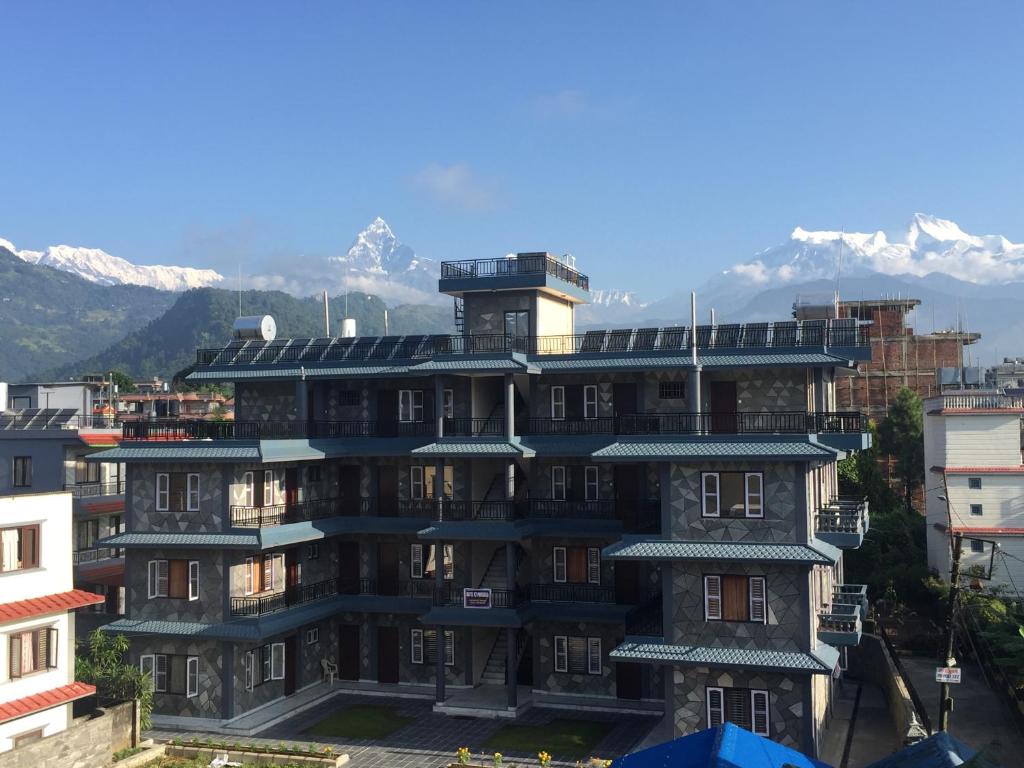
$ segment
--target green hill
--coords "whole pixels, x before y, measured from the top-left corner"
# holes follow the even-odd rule
[[[48,371],[65,365],[73,360],[100,352],[132,330],[161,315],[174,303],[177,295],[146,287],[127,285],[107,286],[93,283],[77,276],[48,267],[29,264],[19,259],[4,248],[0,248],[0,381],[19,382],[40,371]]]
[[[121,370],[136,378],[158,376],[167,377],[194,363],[196,348],[221,346],[230,340],[232,324],[238,314],[238,293],[224,289],[204,288],[187,291],[163,314],[97,354],[54,369],[48,375],[62,378],[95,371]],[[323,336],[323,304],[312,298],[300,299],[278,291],[247,291],[242,294],[243,313],[247,315],[269,314],[275,318],[279,338]],[[388,329],[391,334],[452,332],[452,310],[446,307],[418,305],[407,305],[388,309]],[[349,316],[356,318],[359,335],[381,335],[384,331],[384,304],[378,297],[352,292],[348,298]],[[330,299],[331,330],[337,334],[345,309],[344,296]]]

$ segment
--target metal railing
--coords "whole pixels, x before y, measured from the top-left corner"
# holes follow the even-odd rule
[[[978,392],[956,392],[946,393],[941,396],[941,406],[943,410],[973,410],[1024,409],[1024,397],[996,392]]]
[[[505,430],[505,416],[485,418],[471,418],[465,417],[445,418],[443,422],[443,436],[462,437],[501,436]]]
[[[453,500],[445,499],[434,509],[437,513],[436,519],[440,521],[495,520],[512,520],[519,516],[517,510],[517,502],[513,500]]]
[[[528,593],[529,601],[546,602],[615,603],[615,591],[613,587],[595,584],[573,583],[529,584]]]
[[[292,504],[269,505],[260,507],[234,505],[230,506],[230,521],[232,527],[243,528],[262,528],[326,518],[342,515],[344,500],[337,498],[310,499]]]
[[[231,597],[230,610],[232,616],[245,617],[253,617],[275,612],[288,608],[335,596],[339,593],[338,577],[322,581],[290,587],[278,592],[240,597]]]
[[[102,560],[119,558],[123,556],[123,550],[119,548],[103,547],[98,547],[94,548],[72,551],[72,559],[73,565],[78,565],[97,562]]]
[[[635,636],[664,637],[663,607],[661,593],[656,593],[645,602],[626,615],[625,622],[625,634]]]
[[[124,495],[126,488],[126,481],[122,479],[118,480],[105,482],[89,482],[69,484],[65,484],[63,487],[65,491],[70,492],[73,497],[78,498],[82,498],[111,495]]]
[[[431,498],[426,498],[422,499],[398,499],[394,502],[397,506],[397,513],[399,517],[410,518],[436,519],[439,501]]]
[[[338,595],[356,595],[388,597],[432,598],[436,587],[433,579],[415,579],[403,581],[393,581],[364,578],[353,579],[339,578],[338,583]]]
[[[859,613],[851,611],[846,613],[828,612],[818,613],[818,630],[824,632],[831,632],[841,634],[857,634],[861,632],[861,621]]]
[[[208,421],[174,419],[168,420],[125,422],[122,426],[122,440],[166,440],[170,441],[191,440],[239,440],[290,439],[421,436],[434,435],[434,426],[432,422],[362,421]]]
[[[589,290],[589,277],[546,253],[529,253],[503,258],[477,259],[441,262],[441,279],[482,278],[529,274],[547,274],[562,280],[584,290]]]
[[[0,404],[0,431],[9,430],[51,430],[92,429],[116,429],[123,423],[120,415],[67,414],[67,409],[30,409],[3,413],[3,404]]]
[[[438,607],[463,607],[464,603],[463,596],[463,587],[447,584],[445,586],[434,590],[433,595],[433,604]],[[525,596],[523,590],[491,589],[491,608],[515,608]]]
[[[839,585],[834,585],[832,601],[834,605],[852,605],[860,607],[867,601],[867,585],[847,584],[841,584]]]
[[[783,349],[825,347],[869,347],[870,341],[866,327],[851,319],[822,321],[795,321],[707,326],[698,326],[694,335],[690,328],[681,326],[655,328],[600,330],[568,335],[522,336],[508,334],[418,335],[383,337],[337,338],[327,341],[304,338],[267,341],[233,342],[225,347],[197,349],[196,366],[280,365],[285,364],[300,365],[329,362],[360,362],[370,360],[408,360],[427,359],[442,355],[503,354],[517,353],[544,355],[620,355],[626,353],[687,353],[695,339],[698,349]]]
[[[868,504],[867,500],[848,498],[838,498],[831,501],[816,514],[816,532],[863,534],[868,530]]]
[[[529,498],[528,503],[528,516],[532,518],[547,519],[615,519],[617,515],[616,502],[610,499],[590,500],[561,500],[538,498]]]

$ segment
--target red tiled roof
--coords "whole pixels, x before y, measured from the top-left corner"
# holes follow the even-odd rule
[[[1019,466],[969,466],[947,467],[935,467],[934,470],[950,474],[1020,474],[1024,473],[1024,465]]]
[[[94,685],[78,682],[73,682],[69,684],[0,704],[0,723],[6,722],[61,705],[95,694],[96,690]]]
[[[124,498],[103,502],[82,502],[82,506],[85,511],[91,514],[102,514],[116,512],[120,512],[124,510]]]
[[[66,592],[11,602],[0,603],[0,622],[9,622],[35,616],[66,611],[82,607],[105,602],[104,596],[81,590],[74,589]]]
[[[121,433],[90,432],[79,432],[79,437],[82,442],[91,446],[98,446],[117,445],[121,439]]]
[[[975,534],[980,534],[1010,536],[1024,536],[1024,528],[977,527],[971,526],[954,526],[952,531],[968,535]]]

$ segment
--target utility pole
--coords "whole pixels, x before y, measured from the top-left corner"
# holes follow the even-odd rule
[[[959,589],[960,567],[960,560],[962,544],[962,533],[952,532],[952,560],[950,585],[947,610],[945,621],[945,635],[946,643],[944,664],[948,667],[955,666],[954,649],[954,623]],[[945,732],[948,728],[949,714],[953,708],[953,701],[950,695],[950,686],[949,682],[942,682],[940,690],[939,725],[938,730]]]

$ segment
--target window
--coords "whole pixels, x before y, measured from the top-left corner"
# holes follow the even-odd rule
[[[764,737],[769,735],[769,705],[768,692],[764,690],[737,688],[707,687],[706,692],[707,727],[716,727],[725,722],[731,722]]]
[[[598,415],[598,410],[597,385],[585,385],[583,388],[583,410],[585,419],[596,419]]]
[[[554,583],[580,583],[601,584],[601,570],[600,547],[574,547],[556,546],[552,548],[553,578]]]
[[[52,627],[44,627],[8,635],[8,646],[9,678],[14,679],[33,673],[56,668],[59,645],[57,641],[57,629]]]
[[[975,539],[971,539],[971,551],[974,553],[984,553],[985,549],[984,541]]]
[[[565,386],[551,386],[551,418],[555,420],[565,420]]]
[[[596,501],[599,497],[599,490],[598,467],[594,466],[585,466],[585,500],[590,501]]]
[[[256,586],[258,582],[259,572],[255,565],[255,558],[250,556],[245,558],[244,565],[244,595],[251,595],[257,591]]]
[[[186,697],[192,697],[198,695],[199,659],[195,656],[189,656],[186,661]]]
[[[410,661],[414,664],[424,664],[424,655],[423,630],[419,629],[412,629],[410,636]]]
[[[244,673],[245,689],[252,690],[255,685],[255,673],[256,655],[254,651],[250,650],[245,652],[244,657]]]
[[[306,480],[307,484],[318,483],[322,481],[322,469],[320,465],[310,465],[305,468]]]
[[[982,477],[968,477],[968,488],[972,490],[980,490],[982,487]]]
[[[602,649],[601,638],[595,637],[555,636],[553,640],[554,658],[554,671],[566,673],[598,675],[602,674]]]
[[[254,473],[251,471],[246,471],[243,475],[243,506],[248,507],[252,507],[254,504]]]
[[[506,311],[504,314],[504,333],[508,336],[519,338],[527,337],[530,335],[529,320],[529,311],[523,310],[517,311]]]
[[[308,560],[315,560],[319,559],[320,555],[319,543],[311,543],[307,545],[306,555]]]
[[[437,574],[436,553],[437,545],[411,544],[410,549],[410,577],[414,579],[436,579]],[[451,580],[453,576],[454,545],[445,543],[443,555],[444,579]]]
[[[735,621],[761,623],[766,623],[766,587],[764,578],[733,575],[705,575],[704,580],[704,592],[705,620],[710,621]]]
[[[199,657],[173,654],[147,654],[140,657],[140,671],[151,676],[155,692],[192,697],[198,695]]]
[[[423,544],[410,544],[410,576],[414,579],[421,579],[424,575],[423,550]]]
[[[276,590],[280,589],[284,587],[284,553],[274,553],[272,554],[264,554],[263,558],[262,581],[259,591]]]
[[[270,645],[270,675],[272,680],[284,679],[285,653],[285,647],[284,643],[274,643]]]
[[[983,505],[979,504],[970,504],[970,514],[973,516],[983,516]]]
[[[566,466],[553,466],[551,469],[551,497],[553,500],[562,501],[566,500]]]
[[[75,483],[79,485],[86,484],[95,484],[100,482],[100,464],[96,462],[87,462],[84,457],[77,457],[75,461]]]
[[[452,389],[443,389],[442,409],[443,417],[447,419],[451,419],[454,418],[454,393]]]
[[[437,655],[437,637],[436,630],[410,629],[410,661],[414,664],[423,664],[436,661]],[[445,642],[445,654],[444,665],[453,667],[455,662],[454,631],[446,630],[444,634]]]
[[[410,498],[415,499],[423,499],[425,495],[424,470],[423,466],[412,466],[410,469]]]
[[[423,467],[424,497],[432,499],[436,497],[436,467],[432,465]],[[450,464],[445,465],[443,475],[443,481],[442,496],[449,499],[453,497],[454,467]]]
[[[156,473],[156,512],[185,512],[200,511],[200,477],[198,473]]]
[[[10,401],[10,406],[12,410],[19,410],[31,408],[31,396],[11,396]]]
[[[271,506],[275,504],[275,500],[277,495],[276,491],[278,487],[274,470],[264,470],[263,475],[263,497],[261,506]]]
[[[15,456],[13,459],[13,487],[31,487],[32,483],[32,456]]]
[[[40,525],[30,525],[0,529],[0,572],[8,572],[39,567],[40,539]]]
[[[38,728],[27,732],[13,736],[13,745],[15,749],[22,747],[35,742],[40,741],[43,737],[43,728]]]
[[[148,585],[147,592],[148,598],[169,598],[195,600],[199,598],[199,561],[161,559],[148,561]]]
[[[684,399],[685,395],[684,388],[684,382],[680,381],[659,382],[659,399]]]
[[[79,521],[76,527],[76,544],[78,550],[84,550],[92,548],[99,537],[99,520],[97,519]]]
[[[337,405],[341,407],[354,407],[361,405],[361,394],[359,390],[336,390],[334,393]]]
[[[313,645],[318,644],[319,640],[319,629],[316,627],[306,630],[306,645]]]
[[[422,422],[424,417],[424,394],[422,390],[399,390],[399,422]]]
[[[758,518],[764,517],[763,494],[763,472],[703,472],[702,477],[702,498],[703,506],[702,513],[703,517]]]

